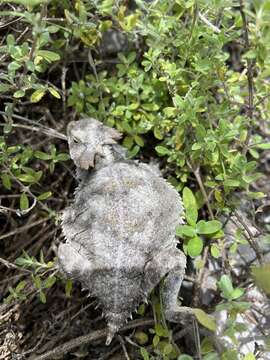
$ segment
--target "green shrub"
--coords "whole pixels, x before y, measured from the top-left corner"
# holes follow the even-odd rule
[[[72,117],[91,116],[117,128],[124,134],[123,145],[128,149],[130,157],[141,156],[147,160],[154,156],[158,157],[168,181],[182,194],[186,212],[186,224],[177,228],[177,235],[183,239],[183,248],[186,254],[195,259],[196,272],[200,275],[208,256],[219,261],[225,252],[235,252],[239,244],[245,242],[243,231],[239,230],[230,249],[226,249],[220,216],[231,214],[239,205],[237,193],[251,200],[265,197],[262,192],[254,190],[253,183],[260,178],[259,165],[261,152],[270,148],[261,127],[269,129],[270,15],[270,1],[248,1],[244,8],[242,2],[211,0],[178,0],[136,1],[136,9],[130,10],[124,2],[111,0],[97,1],[80,0],[70,1],[15,0],[11,2],[2,1],[0,14],[6,23],[19,18],[17,26],[28,29],[23,35],[10,29],[1,45],[0,97],[4,101],[1,109],[3,133],[0,139],[1,184],[5,194],[18,194],[18,199],[15,208],[2,208],[22,217],[33,212],[56,219],[56,214],[50,202],[51,196],[58,196],[51,191],[48,179],[59,174],[59,168],[69,157],[58,143],[40,147],[16,142],[18,129],[41,131],[47,136],[52,129],[38,123],[39,113],[35,106],[42,105],[54,114],[63,128]],[[186,359],[191,358],[179,352],[172,339],[171,332],[163,321],[161,305],[158,299],[152,301],[157,321],[156,326],[148,334],[138,331],[137,336],[142,358]],[[244,291],[237,281],[224,273],[219,280],[220,299],[217,309],[227,309],[230,315],[227,325],[227,335],[232,339],[234,348],[223,351],[222,359],[237,359],[235,332],[243,330],[235,322],[236,316],[251,306],[243,301]],[[46,303],[46,290],[58,283],[53,262],[42,257],[40,261],[25,253],[17,261],[17,266],[32,269],[31,281],[41,301]],[[102,50],[103,35],[108,29],[123,32],[128,44],[126,50],[115,55]],[[6,301],[26,301],[26,281],[22,280],[9,289]],[[210,335],[200,343],[204,360],[217,358]],[[213,331],[216,323],[201,309],[195,309],[195,314],[200,324]],[[65,293],[70,297],[71,285],[68,281]],[[251,353],[240,359],[255,359]],[[55,130],[52,136],[65,138]],[[143,345],[151,338],[148,350]],[[77,60],[81,67],[74,65]]]

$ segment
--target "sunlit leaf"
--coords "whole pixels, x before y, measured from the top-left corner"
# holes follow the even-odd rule
[[[201,238],[196,236],[189,240],[187,246],[187,251],[189,256],[194,257],[198,256],[201,254],[203,247],[203,242]]]
[[[192,309],[192,310],[200,324],[212,331],[216,331],[216,325],[215,318],[209,315],[201,309],[195,308]]]
[[[46,92],[46,89],[39,89],[35,91],[32,94],[30,98],[31,102],[36,103],[40,101],[42,99]]]
[[[29,207],[29,201],[27,196],[26,193],[22,193],[20,197],[20,210],[23,210],[21,211],[28,209]]]
[[[270,294],[270,263],[268,263],[261,266],[252,268],[252,275],[257,286],[263,290],[266,294]]]

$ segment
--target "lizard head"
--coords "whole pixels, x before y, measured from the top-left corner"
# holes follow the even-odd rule
[[[68,124],[67,131],[67,135],[70,152],[70,155],[76,166],[82,169],[87,170],[91,167],[95,167],[95,157],[98,153],[98,155],[103,156],[103,146],[108,145],[116,144],[117,140],[121,139],[121,134],[115,129],[108,127],[104,125],[100,122],[94,119],[90,118],[86,118],[78,121],[73,121]]]

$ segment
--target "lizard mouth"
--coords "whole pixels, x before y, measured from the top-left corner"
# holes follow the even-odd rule
[[[89,170],[89,168],[94,168],[95,164],[95,154],[89,154],[89,152],[85,151],[84,152],[80,158],[79,161],[79,167],[85,170]]]

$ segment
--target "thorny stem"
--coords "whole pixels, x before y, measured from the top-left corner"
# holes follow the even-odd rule
[[[249,128],[245,144],[242,151],[243,155],[246,155],[251,134],[252,129],[251,124],[253,118],[254,106],[254,90],[253,71],[254,61],[250,59],[247,59],[247,69],[248,91],[248,110],[247,114],[249,119]],[[248,28],[248,23],[245,12],[244,6],[244,2],[243,0],[239,0],[239,6],[240,4],[239,10],[242,18],[243,24],[245,48],[247,50],[249,50],[250,46]]]

